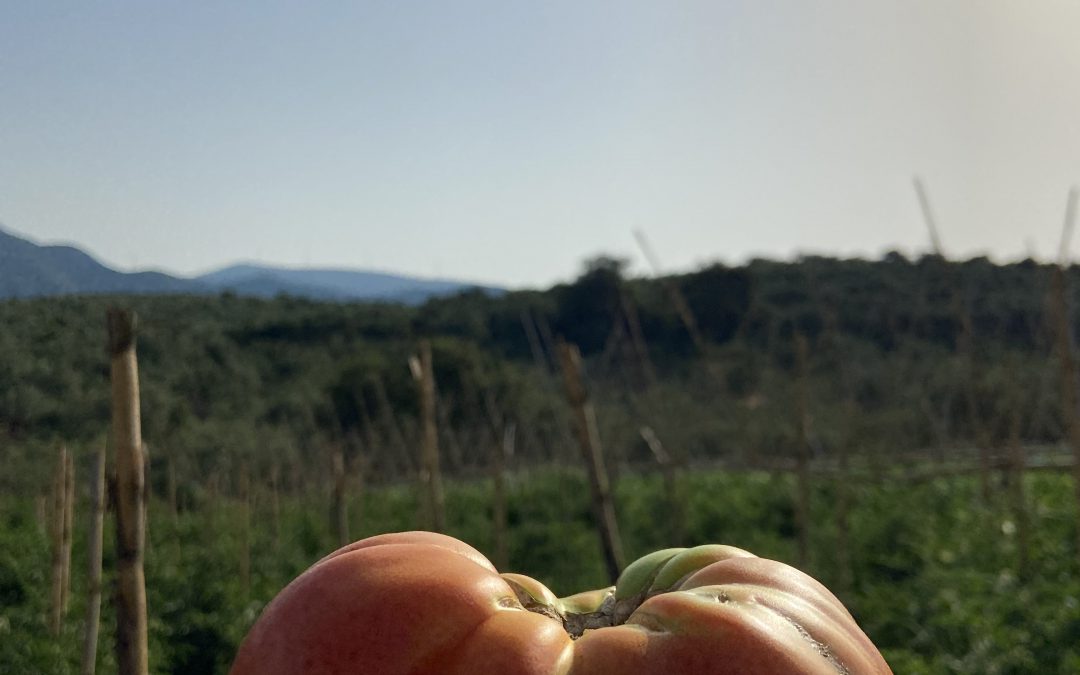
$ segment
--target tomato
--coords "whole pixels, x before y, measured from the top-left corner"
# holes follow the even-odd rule
[[[383,534],[354,543],[322,559],[287,586],[266,608],[241,645],[230,675],[435,675],[604,675],[649,674],[774,675],[891,675],[890,668],[841,603],[820,583],[792,567],[728,546],[713,545],[658,551],[629,564],[614,586],[561,599],[536,580],[515,573],[500,574],[480,552],[453,537],[427,532]]]

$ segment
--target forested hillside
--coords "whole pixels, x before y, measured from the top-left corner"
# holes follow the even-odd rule
[[[108,416],[103,321],[105,307],[120,303],[138,311],[144,430],[153,462],[172,455],[197,474],[244,457],[255,462],[302,462],[336,443],[367,456],[373,478],[399,478],[410,472],[417,401],[407,362],[421,337],[434,338],[436,377],[450,473],[483,464],[482,439],[494,413],[516,419],[522,432],[518,461],[541,462],[569,451],[552,345],[561,338],[580,346],[613,454],[625,462],[646,457],[635,425],[651,423],[671,447],[695,460],[760,461],[788,453],[795,438],[792,393],[795,333],[807,337],[816,447],[825,454],[841,434],[855,433],[866,451],[885,454],[971,443],[979,429],[998,442],[1008,433],[1005,410],[1019,414],[1023,439],[1052,443],[1063,437],[1047,301],[1051,268],[1030,261],[1001,267],[982,259],[952,264],[931,256],[912,261],[892,253],[880,261],[808,258],[792,263],[759,260],[734,269],[718,265],[663,280],[623,279],[619,260],[595,259],[575,282],[548,289],[490,297],[478,292],[429,301],[421,306],[320,303],[285,297],[267,301],[231,297],[87,297],[6,301],[0,307],[0,431],[5,465],[21,468],[3,478],[29,490],[26,474],[43,468],[32,456],[59,443],[90,444],[104,440]],[[695,327],[683,323],[671,288],[684,297]]]

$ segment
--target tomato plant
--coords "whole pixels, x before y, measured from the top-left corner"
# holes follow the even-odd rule
[[[481,553],[454,538],[425,531],[380,535],[351,544],[324,558],[298,577],[269,604],[240,647],[231,675],[276,675],[368,673],[382,675],[480,673],[573,675],[679,673],[762,675],[887,675],[892,671],[841,603],[818,582],[789,566],[729,546],[711,545],[658,551],[638,559],[624,570],[615,586],[559,599],[544,585],[522,574],[500,574]]]

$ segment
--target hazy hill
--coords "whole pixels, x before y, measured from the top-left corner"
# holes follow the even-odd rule
[[[77,248],[70,246],[40,245],[0,229],[0,298],[19,298],[87,294],[213,294],[228,290],[238,295],[267,298],[281,294],[320,300],[378,300],[416,304],[433,297],[449,295],[475,286],[451,280],[428,279],[356,270],[289,269],[247,264],[234,265],[194,278],[177,277],[158,272],[123,273],[109,268]],[[485,287],[485,291],[498,294],[502,289]]]
[[[411,304],[421,302],[431,297],[449,295],[475,286],[457,281],[437,279],[427,279],[383,273],[354,270],[328,269],[290,269],[247,264],[238,264],[197,277],[197,281],[212,287],[254,297],[271,297],[284,293],[315,299],[334,300],[385,300],[403,302]],[[499,293],[501,289],[482,287],[488,292]]]
[[[79,249],[69,246],[42,246],[0,230],[0,297],[29,297],[76,294],[136,293],[143,294],[202,292],[206,290],[195,282],[156,272],[123,273],[110,269]]]

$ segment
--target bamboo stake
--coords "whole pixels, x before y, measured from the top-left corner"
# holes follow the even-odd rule
[[[1018,577],[1022,579],[1028,578],[1030,569],[1030,520],[1027,507],[1024,483],[1024,470],[1026,463],[1026,451],[1020,439],[1020,421],[1019,405],[1013,409],[1010,422],[1009,445],[1009,459],[1010,487],[1013,515],[1016,526],[1017,548],[1017,565]]]
[[[334,482],[332,491],[331,510],[331,526],[336,535],[339,548],[350,542],[348,515],[347,486],[347,478],[343,451],[338,447],[332,456]]]
[[[606,370],[611,362],[615,360],[618,353],[622,352],[624,362],[627,347],[624,343],[625,339],[626,327],[625,323],[617,316],[605,341],[605,343],[598,361],[598,368]],[[619,366],[625,366],[621,361]],[[623,367],[623,373],[625,377],[625,370]]]
[[[531,311],[527,308],[523,308],[520,313],[520,318],[535,364],[540,371],[545,374],[550,374],[550,364],[541,344],[541,339],[535,323],[532,318]]]
[[[580,352],[576,346],[560,340],[558,347],[566,394],[575,417],[575,430],[590,480],[594,518],[597,523],[607,570],[613,584],[624,566],[622,546],[595,416],[595,412],[588,398],[587,392],[582,381]]]
[[[1060,361],[1062,411],[1066,429],[1067,438],[1074,454],[1073,467],[1074,487],[1078,518],[1080,518],[1080,421],[1078,417],[1076,383],[1077,372],[1073,351],[1073,340],[1071,330],[1071,321],[1067,299],[1067,288],[1066,269],[1068,250],[1068,242],[1074,228],[1077,212],[1078,190],[1074,187],[1069,192],[1059,261],[1053,272],[1052,281],[1053,305],[1055,309],[1057,349]],[[1076,555],[1080,560],[1080,519],[1076,529]]]
[[[839,446],[838,467],[834,484],[836,488],[836,500],[835,521],[837,533],[836,546],[836,560],[838,567],[838,586],[840,591],[845,594],[853,591],[854,577],[850,545],[850,526],[851,492],[849,482],[849,447],[853,442],[853,434],[849,434],[849,438],[843,439]],[[846,404],[848,420],[853,420],[857,414],[857,406],[854,400],[848,397]]]
[[[516,425],[511,422],[505,426],[500,444],[497,438],[493,444],[493,459],[491,467],[493,486],[493,514],[495,565],[497,569],[504,570],[509,568],[509,548],[507,528],[507,504],[505,483],[506,459],[513,454],[516,435]]]
[[[143,489],[141,498],[143,530],[143,539],[144,559],[153,549],[153,532],[151,528],[151,522],[149,519],[149,510],[150,504],[153,494],[151,475],[151,464],[148,444],[142,443],[142,464],[143,472],[142,483]]]
[[[146,675],[148,670],[146,598],[143,559],[145,530],[143,448],[141,433],[138,370],[135,346],[135,317],[132,312],[111,308],[107,313],[108,343],[110,357],[113,445],[116,453],[117,493],[116,515],[117,523],[117,573],[116,596],[117,629],[116,638],[118,672],[122,675]]]
[[[72,545],[75,495],[74,482],[74,456],[70,452],[66,454],[64,466],[64,504],[62,538],[62,567],[63,571],[61,589],[61,614],[66,615],[70,600]]]
[[[498,569],[509,569],[509,540],[507,529],[506,467],[509,459],[514,453],[517,436],[517,425],[513,422],[506,422],[491,390],[484,390],[483,402],[491,435],[492,460],[490,467],[492,476],[493,490],[494,563]]]
[[[645,382],[646,386],[654,386],[657,381],[657,376],[649,355],[647,345],[636,308],[628,293],[620,287],[620,305],[629,330],[630,342]]]
[[[356,398],[361,423],[362,435],[367,462],[374,462],[381,452],[385,450],[384,444],[380,442],[377,430],[365,397],[361,395]],[[398,470],[398,463],[394,462],[393,466],[388,471],[385,467],[383,472],[394,473]],[[393,459],[402,459],[395,454]],[[406,467],[405,474],[409,473]]]
[[[967,306],[955,298],[957,305],[955,310],[961,327],[958,344],[958,349],[964,370],[964,395],[969,421],[972,427],[975,444],[979,451],[980,467],[980,488],[984,501],[990,501],[992,488],[991,474],[992,470],[992,461],[989,436],[978,412],[975,371],[973,352],[973,330],[971,314]]]
[[[1074,479],[1078,512],[1080,512],[1080,421],[1077,410],[1076,375],[1076,366],[1073,350],[1065,288],[1065,271],[1059,266],[1054,269],[1052,280],[1053,303],[1055,310],[1056,345],[1060,364],[1060,375],[1062,412],[1068,442],[1074,452]],[[1080,558],[1080,527],[1077,527],[1077,554]]]
[[[956,347],[964,370],[964,393],[967,412],[980,458],[980,485],[983,499],[987,501],[991,498],[991,457],[988,434],[979,416],[975,388],[976,378],[973,351],[973,325],[970,309],[960,296],[959,291],[954,288],[953,299],[953,314],[960,327],[960,331]],[[936,220],[932,211],[928,195],[920,178],[915,176],[913,182],[935,254],[939,256],[943,261],[947,261]]]
[[[450,472],[460,471],[464,465],[464,456],[456,434],[451,424],[449,406],[441,397],[435,401],[437,427],[441,433],[443,442],[440,446],[446,449],[445,455]]]
[[[546,354],[551,355],[556,353],[555,340],[554,335],[546,316],[542,313],[538,312],[533,318],[538,329],[544,349]]]
[[[100,617],[102,586],[102,560],[104,513],[105,509],[105,473],[106,455],[105,446],[101,445],[96,456],[91,486],[91,518],[88,537],[88,592],[83,648],[81,660],[81,675],[95,675]]]
[[[245,598],[250,598],[251,580],[251,517],[252,505],[249,473],[246,461],[242,462],[239,471],[239,485],[241,513],[241,530],[240,575],[241,589]]]
[[[404,460],[408,472],[412,473],[416,468],[414,454],[409,451],[409,445],[405,438],[405,435],[395,414],[383,381],[380,377],[374,376],[371,381],[376,397],[377,411],[388,436],[397,451],[397,455]],[[413,363],[410,359],[410,369]]]
[[[168,505],[171,518],[173,522],[174,528],[178,525],[178,488],[175,462],[175,458],[170,454],[167,461],[167,477]]]
[[[279,551],[281,542],[280,503],[279,489],[280,475],[280,465],[276,460],[271,467],[270,483],[271,489],[272,535],[273,546],[275,551]]]
[[[940,464],[946,463],[946,455],[947,437],[946,427],[938,417],[928,396],[924,393],[920,397],[919,402],[919,406],[923,414],[933,433],[933,447],[935,460]]]
[[[219,484],[220,480],[215,468],[207,481],[206,488],[206,506],[205,508],[206,526],[209,531],[213,531],[216,527],[217,523],[217,516],[219,492]]]
[[[652,428],[648,426],[642,426],[639,431],[641,436],[648,446],[661,470],[665,491],[665,495],[669,513],[669,521],[672,526],[670,545],[675,546],[685,546],[686,533],[685,518],[686,510],[685,501],[681,492],[678,487],[678,467]]]
[[[50,494],[47,487],[35,497],[35,519],[38,530],[42,535],[47,535],[49,530],[50,524],[48,518],[48,506]]]
[[[429,528],[436,532],[445,532],[445,507],[443,489],[439,460],[438,433],[436,418],[435,383],[434,379],[431,344],[428,339],[420,342],[420,356],[410,359],[410,366],[418,387],[422,428],[422,457],[420,479],[426,495],[426,508]]]
[[[795,513],[797,529],[798,560],[800,568],[807,569],[810,563],[809,538],[810,521],[809,434],[809,421],[807,379],[808,346],[805,336],[797,332],[795,337],[796,353],[796,407],[797,445],[796,466],[797,496]]]
[[[66,483],[67,451],[66,447],[61,447],[58,456],[58,460],[52,487],[53,508],[50,521],[50,528],[52,559],[52,572],[49,631],[55,636],[59,635],[62,621],[64,596],[63,590],[64,574],[64,557],[63,536],[66,508]]]
[[[369,458],[367,454],[360,451],[355,457],[353,463],[354,476],[353,481],[352,496],[352,502],[354,505],[352,512],[355,517],[353,522],[358,524],[363,522],[365,514],[364,508],[364,502],[366,479],[370,469]],[[346,472],[350,468],[346,464]]]
[[[924,186],[920,178],[917,176],[913,178],[913,183],[924,219],[927,226],[933,250],[939,256],[944,257],[943,248],[935,218]]]
[[[667,277],[662,277],[661,281],[680,319],[687,331],[699,355],[707,356],[707,344],[698,327],[696,320],[690,307],[679,287]],[[638,244],[649,263],[655,275],[659,277],[661,273],[659,261],[649,242],[642,231],[635,229],[634,234]]]

